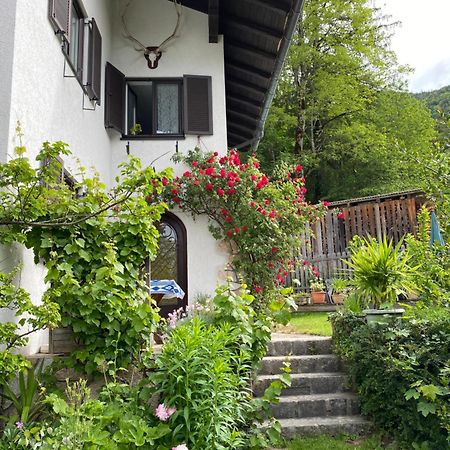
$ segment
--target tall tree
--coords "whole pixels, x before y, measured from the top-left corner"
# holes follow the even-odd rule
[[[389,37],[394,27],[364,0],[309,0],[305,5],[266,128],[266,133],[259,150],[267,171],[279,160],[301,161],[305,168],[308,180],[311,200],[322,198],[335,199],[412,187],[415,180],[400,167],[400,152],[406,146],[429,146],[433,135],[433,122],[426,108],[406,94],[401,93],[403,72],[407,69],[398,65],[394,54],[389,48]],[[419,134],[418,129],[427,131]]]

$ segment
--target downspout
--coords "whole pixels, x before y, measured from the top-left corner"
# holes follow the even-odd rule
[[[240,144],[237,148],[241,148],[250,144],[254,143],[253,149],[256,150],[264,134],[264,127],[276,90],[278,84],[278,80],[281,74],[285,60],[291,44],[296,27],[302,11],[303,4],[303,0],[294,0],[292,8],[287,19],[286,30],[280,44],[280,49],[271,80],[268,92],[265,100],[261,117],[257,126],[257,130],[254,138],[244,143]]]

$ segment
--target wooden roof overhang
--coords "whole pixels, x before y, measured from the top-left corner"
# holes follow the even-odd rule
[[[209,28],[209,43],[218,42],[218,36],[222,33],[224,40],[227,126],[228,147],[244,150],[256,148],[262,136],[265,121],[274,95],[278,80],[301,10],[303,0],[181,0],[183,6],[208,14]]]

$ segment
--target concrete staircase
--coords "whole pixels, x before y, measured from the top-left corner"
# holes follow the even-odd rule
[[[263,360],[261,370],[254,384],[254,394],[259,397],[281,371],[284,360],[289,359],[291,366],[292,385],[283,391],[279,404],[273,405],[272,410],[274,417],[280,421],[285,439],[303,435],[348,433],[352,435],[366,433],[370,428],[371,423],[359,415],[359,404],[357,396],[349,391],[347,375],[342,371],[342,365],[338,357],[332,354],[330,338],[316,336],[273,334],[268,353]]]

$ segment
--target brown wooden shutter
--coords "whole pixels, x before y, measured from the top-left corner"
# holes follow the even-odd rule
[[[70,37],[70,18],[71,4],[72,0],[49,0],[49,17],[54,29],[56,33],[61,34],[65,40],[69,41]]]
[[[213,134],[212,112],[212,81],[210,76],[200,76],[186,75],[183,77],[184,99],[184,130],[185,134],[204,135],[209,135]]]
[[[112,128],[124,134],[125,120],[125,76],[118,69],[108,62],[106,63],[105,78],[105,128]]]
[[[98,27],[95,20],[92,17],[89,33],[89,45],[86,87],[90,100],[95,100],[98,105],[100,105],[101,93],[102,44],[102,38]]]

